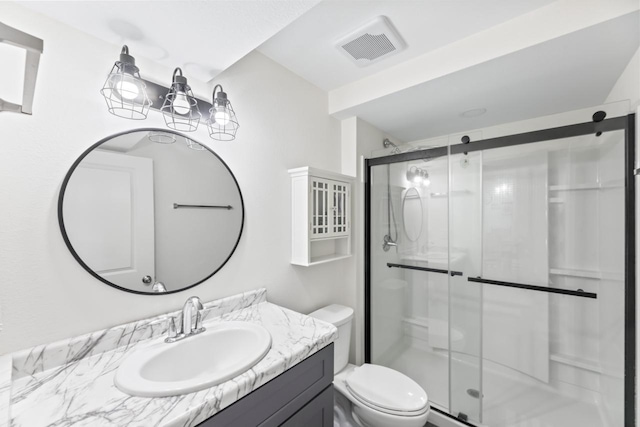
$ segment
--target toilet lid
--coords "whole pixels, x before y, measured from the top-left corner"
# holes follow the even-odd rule
[[[346,379],[346,384],[349,390],[357,398],[373,407],[401,413],[424,411],[428,404],[427,394],[417,383],[402,373],[386,367],[372,364],[365,364],[356,368]]]

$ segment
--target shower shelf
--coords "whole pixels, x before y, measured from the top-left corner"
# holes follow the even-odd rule
[[[550,268],[550,274],[553,275],[576,277],[595,279],[599,280],[602,279],[602,274],[600,271],[586,270],[574,269],[554,268]]]
[[[569,191],[590,190],[611,189],[618,188],[622,188],[625,186],[617,182],[610,182],[612,183],[590,184],[573,184],[549,185],[549,191]]]
[[[602,369],[600,365],[595,361],[591,360],[568,355],[560,354],[550,354],[549,357],[550,360],[567,365],[572,366],[597,373],[602,373]]]
[[[446,192],[433,192],[429,194],[433,198],[445,198],[449,196],[469,195],[473,194],[473,192],[469,190],[454,190],[448,193]]]

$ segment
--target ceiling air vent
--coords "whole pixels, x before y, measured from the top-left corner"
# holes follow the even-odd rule
[[[364,25],[342,38],[336,43],[336,47],[355,63],[357,66],[362,67],[375,63],[404,49],[406,45],[397,32],[386,17],[380,16],[372,21]]]

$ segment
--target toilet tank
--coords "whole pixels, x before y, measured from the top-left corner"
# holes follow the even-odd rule
[[[349,353],[351,333],[351,326],[354,312],[352,308],[336,304],[334,304],[322,308],[309,314],[312,317],[332,324],[338,328],[338,337],[334,344],[334,374],[339,372],[347,365]]]

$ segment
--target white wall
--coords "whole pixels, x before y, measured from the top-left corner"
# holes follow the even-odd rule
[[[349,275],[352,284],[348,291],[350,295],[350,306],[355,308],[355,318],[352,332],[353,336],[351,343],[350,361],[360,364],[364,362],[364,236],[365,232],[364,225],[365,208],[364,201],[364,184],[365,174],[363,158],[371,157],[372,151],[383,149],[383,140],[389,136],[365,121],[356,117],[352,117],[342,121],[342,167],[343,173],[355,175],[356,179],[353,185],[352,198],[353,225],[352,230],[352,239],[355,258],[355,263],[351,265]]]
[[[119,291],[94,279],[77,264],[65,246],[58,227],[56,211],[60,184],[69,167],[87,147],[108,135],[138,127],[164,127],[160,114],[152,111],[144,122],[128,121],[109,115],[99,92],[109,70],[118,56],[121,46],[104,43],[11,3],[0,2],[0,15],[4,23],[44,39],[45,49],[37,81],[33,116],[3,113],[0,117],[0,265],[0,301],[3,329],[0,333],[0,354],[68,337],[178,308],[192,293],[208,300],[263,286],[267,287],[269,300],[305,313],[331,302],[350,303],[353,285],[345,271],[353,271],[352,259],[307,268],[289,265],[290,199],[287,169],[307,165],[337,171],[341,169],[340,123],[327,115],[327,94],[258,53],[252,53],[221,74],[216,81],[223,84],[238,115],[241,124],[236,141],[223,143],[210,140],[203,125],[192,138],[213,148],[234,172],[244,196],[246,212],[245,230],[236,252],[227,265],[211,279],[186,293],[156,296],[140,296]],[[173,71],[136,56],[142,75],[151,80],[167,83]],[[211,88],[190,79],[195,94],[208,99]],[[130,47],[134,56],[141,55],[132,43]]]
[[[640,106],[640,49],[638,49],[612,89],[605,102],[608,103],[624,100],[629,100],[630,104],[629,113],[633,113],[638,106]]]

